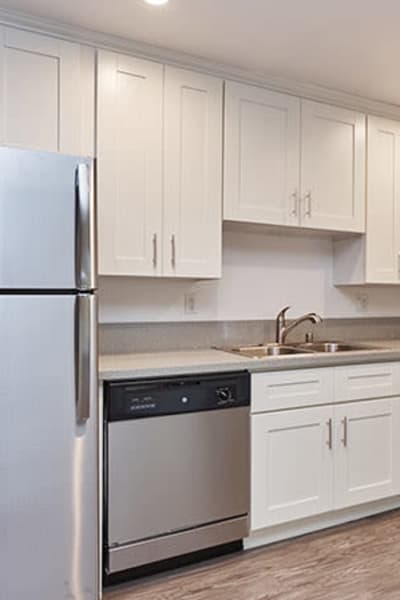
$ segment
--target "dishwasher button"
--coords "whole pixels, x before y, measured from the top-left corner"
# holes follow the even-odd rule
[[[184,404],[187,404],[189,402],[189,398],[185,396],[181,398],[181,402]]]

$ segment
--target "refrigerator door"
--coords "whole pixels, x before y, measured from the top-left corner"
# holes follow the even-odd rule
[[[95,288],[94,241],[94,221],[93,172],[91,160],[51,153],[35,152],[2,147],[0,151],[0,289],[26,289],[70,290],[75,289],[90,290]]]
[[[77,309],[77,296],[3,295],[0,299],[0,424],[0,597],[10,600],[98,600],[98,452],[96,371],[95,295],[87,298],[89,308]],[[82,369],[86,370],[86,389],[89,408],[81,418],[77,390],[84,385],[77,380]],[[91,337],[76,335],[85,328],[75,320],[86,313],[90,321],[86,327]],[[87,344],[91,345],[76,353],[74,349]]]

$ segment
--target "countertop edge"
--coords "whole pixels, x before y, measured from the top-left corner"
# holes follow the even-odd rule
[[[251,373],[265,372],[309,368],[319,368],[333,366],[343,366],[353,364],[400,361],[400,341],[392,341],[392,348],[389,341],[385,342],[369,342],[368,345],[376,345],[373,349],[358,350],[333,354],[316,353],[312,355],[294,355],[256,359],[240,357],[218,350],[192,350],[175,352],[153,353],[125,355],[112,355],[100,357],[99,377],[101,382],[121,380],[176,376],[192,374],[201,374],[247,370]],[[150,363],[154,360],[154,365]]]

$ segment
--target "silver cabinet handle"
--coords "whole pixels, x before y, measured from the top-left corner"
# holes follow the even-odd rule
[[[342,419],[343,429],[343,435],[342,442],[344,447],[347,447],[348,445],[348,419],[349,418],[345,417]]]
[[[327,422],[328,430],[328,441],[326,442],[329,449],[332,450],[333,446],[333,422],[331,417]]]
[[[312,195],[310,190],[309,192],[307,192],[304,198],[305,208],[304,216],[311,217],[312,215]]]
[[[397,255],[398,269],[398,278],[400,278],[400,250]]]
[[[76,284],[78,289],[85,290],[91,290],[96,287],[95,276],[95,218],[93,184],[93,171],[87,163],[79,163],[75,170],[75,197],[76,209],[75,226],[76,262],[75,266],[76,274]]]
[[[92,352],[92,311],[94,307],[95,298],[89,294],[78,294],[76,297],[75,312],[75,374],[76,396],[76,420],[79,425],[85,424],[90,416],[91,376]]]
[[[171,237],[171,264],[175,269],[176,263],[176,238],[175,234],[172,234]]]
[[[298,216],[298,198],[297,189],[293,191],[290,197],[291,197],[292,202],[292,206],[291,213],[290,211],[291,216]]]
[[[158,257],[158,246],[157,233],[154,233],[153,236],[153,266],[156,267],[157,267]]]

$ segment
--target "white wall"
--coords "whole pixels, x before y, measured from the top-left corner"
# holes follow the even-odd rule
[[[271,319],[285,303],[293,306],[292,316],[312,310],[326,317],[400,316],[400,287],[336,288],[332,285],[332,241],[328,238],[289,237],[286,232],[279,235],[250,232],[224,231],[224,263],[222,280],[196,282],[185,280],[130,278],[100,278],[100,322],[130,322],[153,321]],[[185,294],[195,294],[196,314],[185,314]]]

